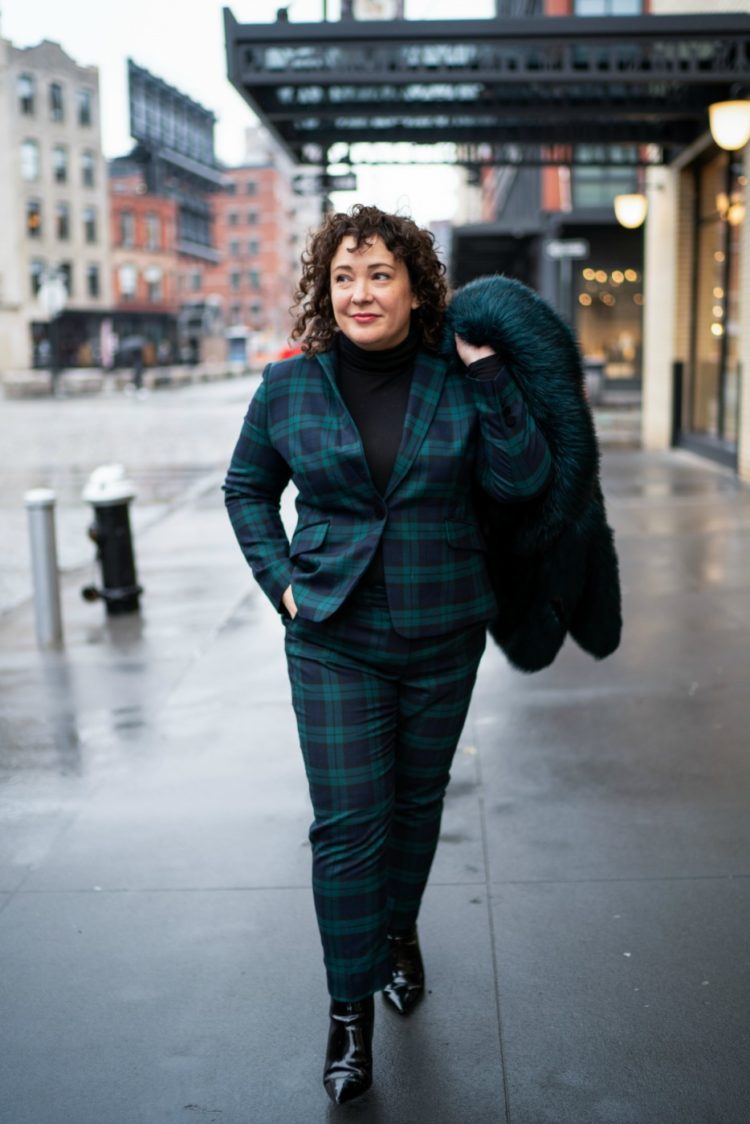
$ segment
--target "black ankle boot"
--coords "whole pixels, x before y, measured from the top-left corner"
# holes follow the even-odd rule
[[[359,1096],[369,1088],[372,1082],[372,1040],[374,1020],[374,999],[370,996],[362,1000],[353,1002],[330,1000],[330,1025],[323,1080],[326,1091],[333,1102],[339,1104]]]
[[[409,1015],[424,993],[424,969],[415,925],[409,933],[397,935],[388,935],[389,946],[391,950],[392,968],[392,979],[383,990],[384,997],[399,1014],[404,1016]]]

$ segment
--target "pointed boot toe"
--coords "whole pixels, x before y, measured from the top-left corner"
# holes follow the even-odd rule
[[[369,1089],[372,1083],[371,1074],[368,1079],[354,1077],[350,1075],[336,1075],[324,1078],[324,1085],[329,1098],[336,1104],[341,1104],[351,1100],[361,1095]]]
[[[352,1002],[331,1000],[329,1033],[323,1080],[326,1091],[331,1100],[337,1104],[352,1100],[367,1091],[372,1083],[372,1040],[374,1021],[374,999],[370,996],[363,1000]]]
[[[423,996],[425,979],[416,926],[408,934],[388,935],[392,966],[392,978],[383,990],[384,999],[399,1015],[408,1016]]]

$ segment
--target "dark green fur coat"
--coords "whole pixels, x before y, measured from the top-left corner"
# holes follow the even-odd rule
[[[446,346],[454,350],[453,332],[476,345],[489,344],[503,358],[524,395],[532,415],[547,439],[554,461],[554,475],[543,495],[519,504],[498,504],[483,496],[478,499],[490,552],[490,571],[500,610],[489,630],[514,666],[530,673],[551,664],[569,633],[583,649],[600,660],[617,649],[621,632],[621,604],[618,565],[612,531],[608,525],[599,478],[599,453],[590,409],[585,398],[581,357],[571,330],[539,295],[518,281],[498,275],[474,280],[455,293],[448,310]]]

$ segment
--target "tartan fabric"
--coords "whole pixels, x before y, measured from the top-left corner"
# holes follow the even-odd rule
[[[401,443],[387,490],[380,496],[371,479],[359,434],[337,388],[334,352],[315,357],[300,356],[269,365],[247,413],[224,484],[227,507],[237,538],[261,588],[280,611],[282,594],[290,583],[301,618],[320,623],[342,605],[366,570],[382,537],[386,586],[394,629],[403,637],[434,636],[493,617],[498,605],[487,573],[486,548],[474,504],[475,487],[502,502],[528,499],[545,489],[551,470],[551,454],[514,381],[504,368],[494,380],[472,379],[448,359],[420,351],[415,364]],[[290,545],[279,515],[280,496],[291,478],[297,488],[298,523]]]
[[[286,648],[293,701],[314,813],[309,835],[313,854],[313,891],[330,996],[352,1002],[380,990],[391,977],[386,932],[406,930],[415,922],[439,837],[443,800],[452,760],[464,723],[477,670],[487,633],[483,623],[435,638],[405,639],[393,629],[383,587],[358,590],[341,610],[319,624],[298,617],[286,623]]]

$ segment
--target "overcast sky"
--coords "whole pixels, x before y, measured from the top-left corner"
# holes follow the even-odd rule
[[[129,57],[217,113],[216,152],[224,163],[239,163],[243,156],[243,129],[255,119],[250,109],[227,80],[221,0],[132,0],[121,3],[91,0],[0,0],[1,34],[20,47],[34,45],[44,38],[56,41],[80,64],[99,66],[104,151],[110,157],[130,150],[125,59]],[[362,171],[357,196],[339,195],[334,202],[345,207],[357,199],[413,214],[419,222],[451,217],[455,201],[456,172],[433,168]],[[493,14],[493,0],[407,0],[406,14],[410,18],[484,18]],[[228,5],[240,23],[273,21],[281,0],[232,0]],[[318,21],[322,13],[322,0],[295,0],[287,5],[292,21]],[[329,19],[338,17],[339,0],[328,0]]]

